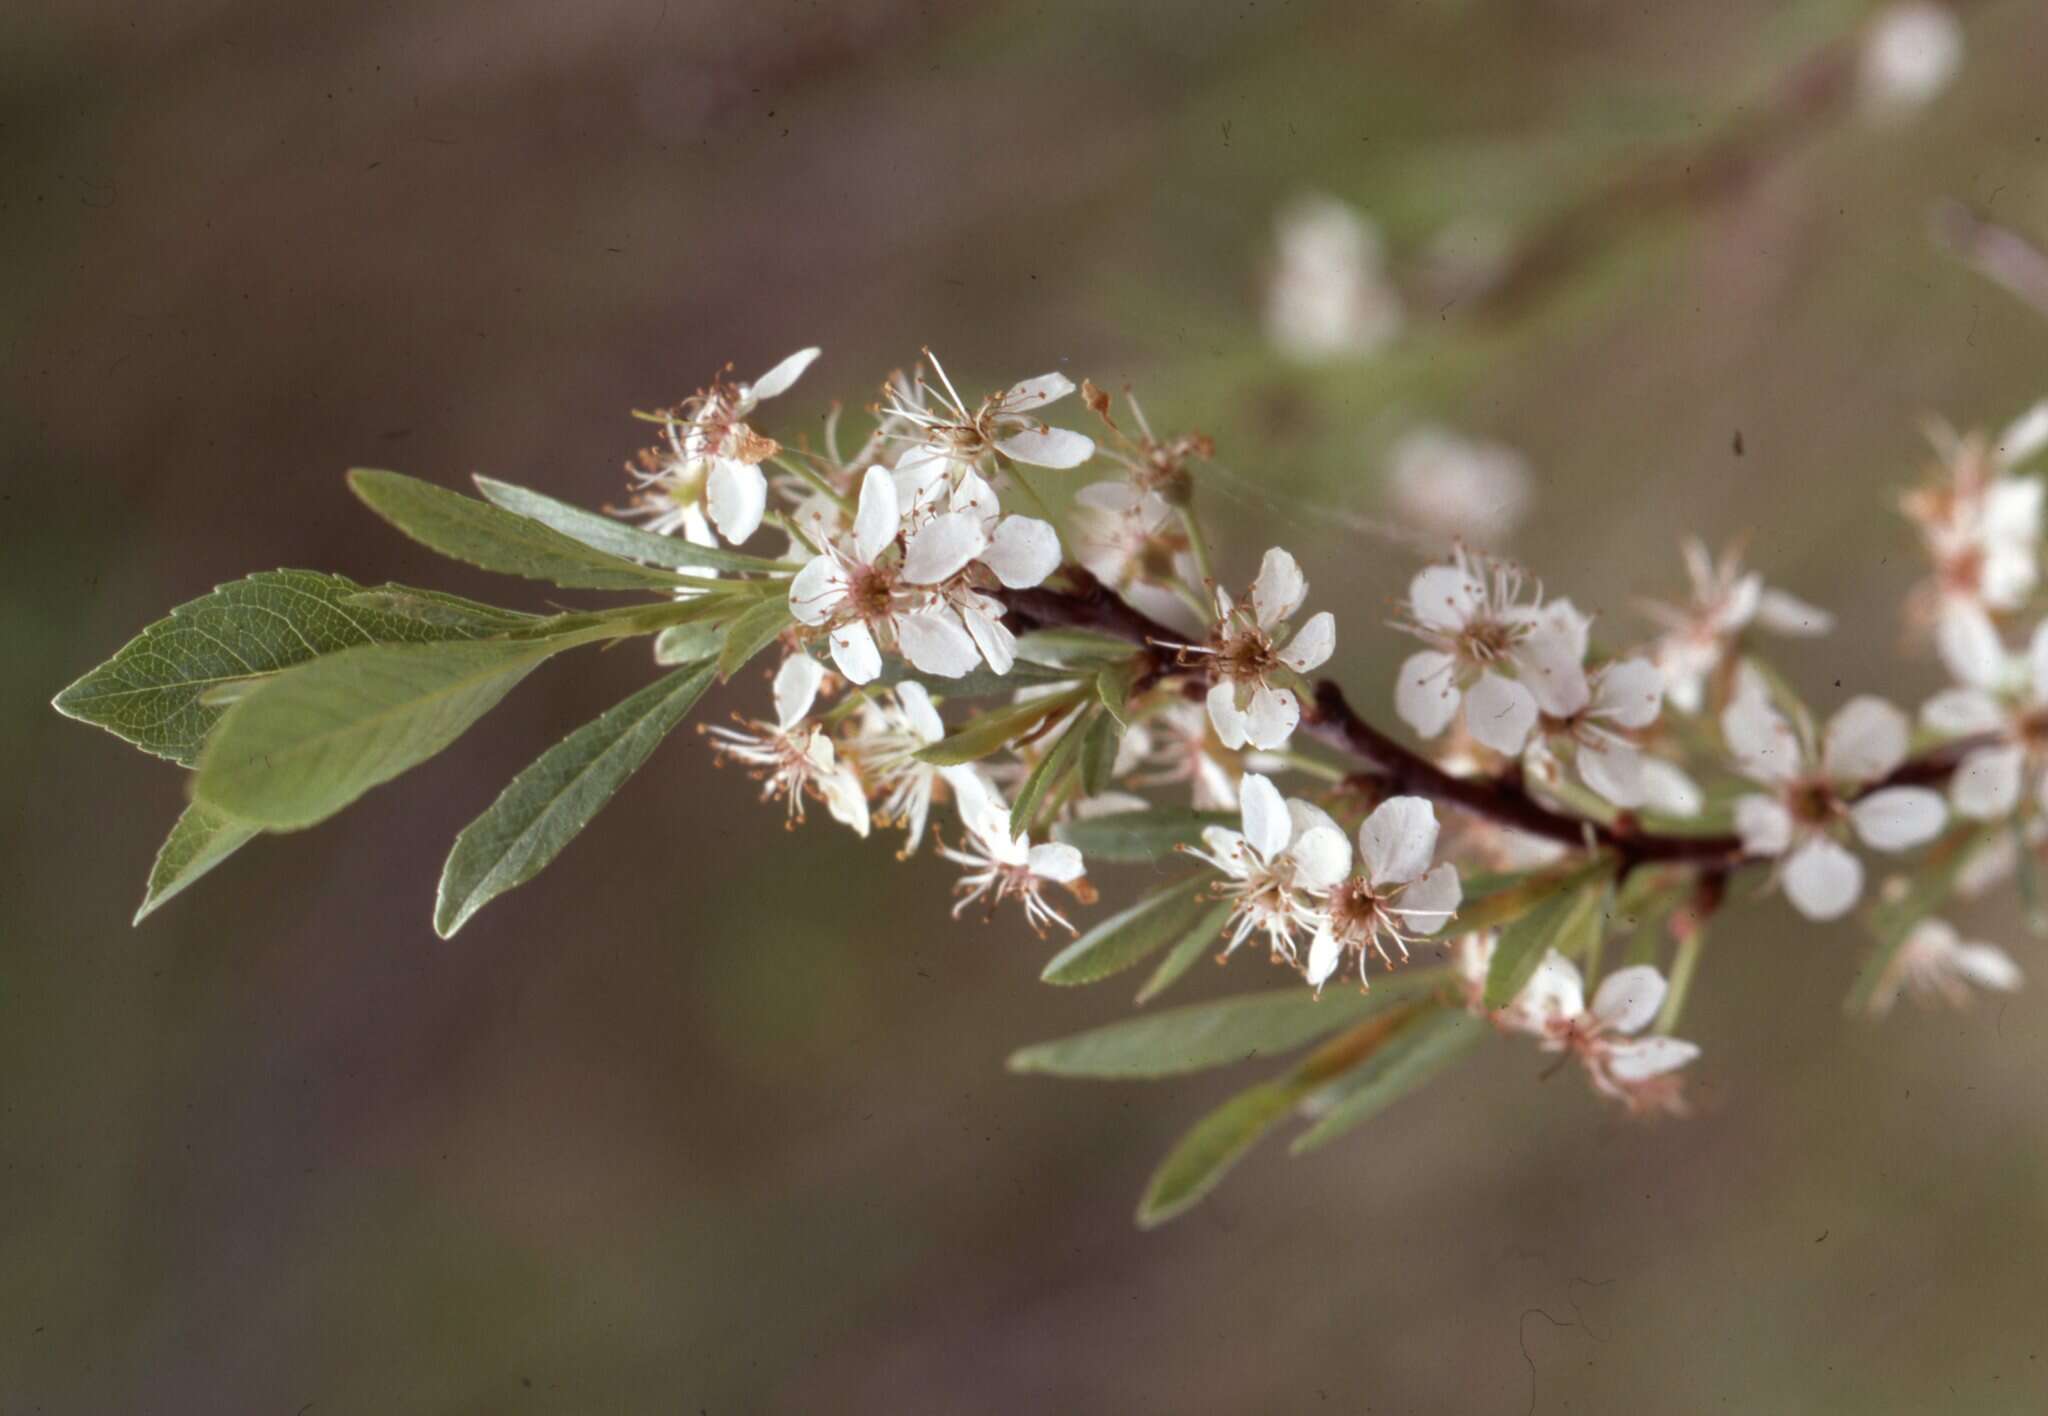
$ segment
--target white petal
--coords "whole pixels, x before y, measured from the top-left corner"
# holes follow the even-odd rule
[[[1862,783],[1879,780],[1898,766],[1907,755],[1911,725],[1903,712],[1887,701],[1868,694],[1850,700],[1832,716],[1824,732],[1822,763],[1825,773],[1837,782]]]
[[[2020,746],[2011,744],[1970,753],[1958,766],[1950,785],[1950,800],[1959,815],[1982,822],[2000,820],[2012,812],[2020,799],[2025,752]]]
[[[904,716],[917,739],[925,743],[935,742],[943,738],[945,731],[943,720],[932,702],[929,692],[923,685],[911,680],[905,680],[897,685],[894,692]]]
[[[1578,1018],[1585,1010],[1582,977],[1575,964],[1553,949],[1546,952],[1512,1006],[1538,1024],[1551,1019]]]
[[[2038,625],[2030,638],[2028,652],[2029,681],[2033,698],[2037,704],[2048,704],[2048,620]]]
[[[1857,833],[1865,843],[1875,849],[1897,852],[1922,844],[1939,834],[1946,820],[1946,806],[1941,795],[1930,789],[1919,787],[1894,787],[1872,793],[1855,803],[1850,812]]]
[[[1656,720],[1662,704],[1664,679],[1662,672],[1646,658],[1632,658],[1606,666],[1597,678],[1591,707],[1592,711],[1623,727],[1642,730]]]
[[[1007,675],[1014,665],[1016,654],[1016,638],[1000,620],[974,606],[967,606],[960,611],[960,617],[975,647],[993,672]]]
[[[1051,372],[1020,381],[1009,388],[1000,398],[1001,409],[1006,412],[1021,412],[1044,406],[1072,393],[1076,387],[1067,376],[1056,372]]]
[[[963,476],[951,494],[949,510],[973,514],[986,530],[992,530],[1002,514],[1000,500],[992,487],[979,473],[969,472]]]
[[[843,769],[824,776],[820,782],[820,791],[829,813],[837,820],[853,829],[863,839],[870,833],[871,821],[867,800],[858,774],[850,769]]]
[[[1290,841],[1297,841],[1308,831],[1320,828],[1337,831],[1341,835],[1345,834],[1332,815],[1321,807],[1299,798],[1287,798],[1287,806],[1290,818]],[[1248,764],[1256,770],[1275,770],[1264,767],[1248,758]],[[1347,860],[1349,850],[1347,841]]]
[[[872,564],[897,535],[901,524],[898,491],[891,472],[876,465],[868,469],[862,482],[854,528],[855,550],[861,562]]]
[[[1960,683],[1985,688],[1996,687],[2004,673],[2005,652],[1997,631],[1985,610],[1974,601],[1951,598],[1944,606],[1937,622],[1935,636],[1937,650],[1948,672]]]
[[[1081,433],[1059,428],[1026,428],[998,440],[997,446],[1002,453],[1017,462],[1060,470],[1081,466],[1095,454],[1094,441]]]
[[[1216,825],[1203,827],[1201,835],[1205,854],[1213,860],[1220,863],[1226,874],[1242,879],[1249,863],[1245,838],[1240,832]]]
[[[785,658],[773,681],[773,695],[779,725],[786,729],[798,723],[809,713],[824,675],[824,667],[808,654],[798,653]]]
[[[1804,916],[1817,921],[1833,920],[1847,913],[1861,897],[1864,870],[1855,856],[1831,839],[1817,835],[1790,855],[1783,872],[1783,886],[1788,899]]]
[[[1775,797],[1752,793],[1734,802],[1734,822],[1746,854],[1773,857],[1783,854],[1791,844],[1793,821],[1788,809]]]
[[[1487,747],[1511,756],[1521,752],[1538,718],[1537,701],[1526,686],[1487,671],[1466,696],[1465,721],[1473,737]]]
[[[970,672],[981,660],[976,647],[957,617],[942,609],[903,616],[896,621],[897,636],[904,655],[916,669],[939,677],[958,678]]]
[[[941,583],[959,572],[987,546],[987,538],[978,519],[970,513],[945,513],[934,518],[909,536],[902,570],[903,578],[911,584],[928,585]]]
[[[1359,827],[1359,855],[1372,885],[1403,884],[1417,879],[1428,870],[1435,856],[1439,827],[1431,801],[1417,796],[1396,796],[1380,804]]]
[[[1513,648],[1512,656],[1520,671],[1521,679],[1544,710],[1556,717],[1569,717],[1586,708],[1591,700],[1591,689],[1583,664],[1583,636],[1571,627],[1544,622]]]
[[[1068,883],[1081,877],[1086,872],[1082,853],[1076,848],[1066,843],[1043,843],[1030,848],[1026,864],[1033,875],[1059,883]]]
[[[1756,624],[1777,634],[1793,637],[1810,637],[1828,634],[1834,628],[1835,618],[1831,612],[1814,606],[1782,590],[1765,588],[1760,595],[1755,614]]]
[[[835,665],[848,681],[855,684],[869,683],[880,674],[881,667],[880,654],[873,635],[865,623],[858,621],[833,630],[829,637],[830,652]]]
[[[1209,718],[1219,740],[1225,747],[1234,751],[1245,746],[1247,729],[1244,712],[1237,707],[1234,685],[1226,681],[1215,684],[1208,693],[1206,700]]]
[[[1436,737],[1445,729],[1456,714],[1461,698],[1454,676],[1455,662],[1450,655],[1433,651],[1420,651],[1404,661],[1399,673],[1395,693],[1397,715],[1424,739]]]
[[[1801,770],[1803,754],[1794,731],[1762,693],[1738,691],[1721,715],[1722,734],[1741,771],[1753,779],[1769,783],[1789,780]]]
[[[1632,810],[1644,804],[1647,795],[1643,756],[1633,744],[1604,733],[1579,744],[1575,759],[1579,774],[1588,787],[1613,805]]]
[[[1300,673],[1310,673],[1328,660],[1334,651],[1335,641],[1334,615],[1322,610],[1307,621],[1279,657],[1284,664]]]
[[[1058,535],[1050,523],[1025,516],[1009,516],[999,523],[987,549],[980,558],[1005,586],[1015,590],[1039,585],[1058,567],[1061,551]]]
[[[756,402],[777,396],[788,390],[822,352],[818,347],[810,347],[786,357],[765,373],[750,386],[751,397]]]
[[[1305,973],[1308,982],[1319,990],[1335,972],[1341,960],[1342,950],[1340,943],[1325,925],[1318,931],[1309,950]]]
[[[1644,757],[1640,767],[1643,790],[1643,805],[1660,814],[1676,817],[1690,817],[1699,814],[1704,804],[1704,795],[1691,777],[1676,765],[1662,758]]]
[[[750,538],[759,527],[765,513],[767,490],[765,478],[757,466],[720,457],[715,462],[706,483],[706,501],[710,518],[722,536],[731,544],[738,545]]]
[[[1591,1004],[1592,1013],[1611,1031],[1632,1035],[1648,1026],[1662,1006],[1666,995],[1666,981],[1654,966],[1642,964],[1617,970],[1606,977],[1596,991]]]
[[[1999,731],[2005,726],[2006,714],[1994,698],[1980,689],[1965,687],[1956,687],[1939,692],[1922,706],[1920,717],[1924,726],[1945,735],[1962,736]]]
[[[846,583],[836,564],[830,557],[821,555],[811,559],[790,581],[789,601],[793,617],[803,624],[815,626],[826,622],[844,598]]]
[[[2022,985],[2023,978],[2020,968],[2006,951],[1994,945],[1980,942],[1960,945],[1954,952],[1953,961],[1957,972],[1978,986],[1999,991],[2014,991]]]
[[[1607,1071],[1614,1080],[1626,1084],[1638,1083],[1687,1065],[1699,1056],[1700,1050],[1695,1043],[1668,1037],[1653,1037],[1615,1042],[1607,1050]]]
[[[1245,740],[1254,748],[1271,751],[1280,748],[1289,740],[1300,719],[1300,705],[1291,691],[1262,684],[1254,691],[1245,716]]]
[[[1244,836],[1251,847],[1264,859],[1272,860],[1285,851],[1291,835],[1291,821],[1284,798],[1271,780],[1262,774],[1247,772],[1240,783],[1241,813]]]
[[[1417,935],[1435,935],[1450,922],[1462,901],[1462,887],[1456,867],[1448,862],[1439,864],[1401,891],[1393,908],[1403,919],[1405,926]]]
[[[1351,863],[1350,845],[1343,832],[1333,826],[1318,826],[1301,833],[1287,850],[1296,863],[1300,881],[1309,891],[1322,892],[1332,889],[1349,875]]]
[[[1258,574],[1251,588],[1251,596],[1255,617],[1260,626],[1269,629],[1290,617],[1304,600],[1307,588],[1305,579],[1294,557],[1282,547],[1272,547],[1266,551]]]
[[[1460,565],[1435,565],[1424,568],[1412,579],[1409,591],[1409,609],[1416,621],[1429,628],[1452,631],[1462,628],[1484,601],[1486,587]]]

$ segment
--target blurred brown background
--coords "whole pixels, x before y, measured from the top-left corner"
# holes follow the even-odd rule
[[[1777,582],[1845,612],[1843,630],[1792,665],[1820,699],[1871,686],[1916,703],[1933,669],[1892,666],[1912,551],[1888,497],[1920,462],[1919,414],[1998,424],[2048,389],[2048,322],[1929,244],[1926,213],[1946,196],[2048,236],[2048,11],[2028,0],[1973,6],[1958,83],[1909,122],[1872,126],[1840,103],[1659,211],[1623,201],[1576,231],[1570,268],[1506,316],[1410,305],[1410,337],[1384,357],[1298,369],[1264,347],[1257,296],[1278,205],[1323,189],[1374,214],[1401,269],[1462,218],[1526,233],[1655,154],[1681,155],[1783,104],[1783,76],[1868,14],[1847,2],[1622,3],[834,5],[687,0],[77,3],[12,6],[0,20],[6,715],[0,1042],[0,1412],[2039,1411],[2048,1405],[2043,1006],[2038,989],[1955,1016],[1905,1010],[1877,1029],[1839,1014],[1860,942],[1851,928],[1804,929],[1774,900],[1736,910],[1712,945],[1685,1032],[1705,1044],[1700,1117],[1628,1126],[1523,1049],[1500,1046],[1345,1144],[1295,1164],[1269,1146],[1189,1219],[1141,1236],[1129,1213],[1150,1166],[1237,1074],[1147,1089],[1008,1077],[1008,1050],[1124,1013],[1129,986],[1063,993],[1035,983],[1046,950],[1018,925],[950,927],[946,869],[816,823],[798,839],[681,733],[550,872],[442,944],[427,924],[439,861],[453,835],[532,755],[645,678],[637,648],[540,675],[446,756],[306,836],[257,843],[137,932],[126,923],[182,790],[178,772],[47,710],[48,696],[171,605],[254,568],[305,565],[542,605],[548,592],[434,562],[352,503],[339,473],[361,462],[452,482],[477,469],[595,505],[619,497],[636,407],[674,400],[731,357],[744,375],[811,341],[828,350],[785,409],[792,428],[933,344],[974,390],[1051,367],[1139,385],[1158,420],[1213,432],[1231,472],[1232,569],[1284,537],[1344,626],[1339,663],[1361,690],[1382,690],[1401,645],[1378,625],[1413,562],[1327,514],[1383,515],[1380,450],[1403,421],[1429,416],[1524,448],[1543,494],[1516,546],[1558,588],[1632,626],[1629,593],[1676,591],[1675,535],[1743,532]],[[1972,922],[2048,980],[2048,954],[1996,911]],[[1253,959],[1198,989],[1266,986]],[[709,711],[762,703],[753,680]]]

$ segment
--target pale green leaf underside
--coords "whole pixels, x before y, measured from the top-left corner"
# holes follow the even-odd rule
[[[1186,935],[1199,918],[1212,912],[1215,904],[1200,893],[1208,877],[1197,876],[1147,896],[1117,914],[1102,920],[1051,960],[1040,975],[1043,981],[1064,986],[1096,982],[1137,964],[1151,954]]]
[[[1293,1142],[1291,1149],[1295,1155],[1312,1150],[1370,1119],[1431,1080],[1474,1048],[1491,1030],[1484,1020],[1461,1009],[1434,1011],[1403,1027],[1400,1033],[1356,1071],[1330,1088],[1331,1108]]]
[[[1203,1198],[1273,1125],[1287,1115],[1299,1093],[1289,1082],[1281,1081],[1258,1085],[1226,1101],[1181,1138],[1152,1177],[1137,1210],[1137,1223],[1146,1229],[1178,1216]]]
[[[351,488],[364,503],[407,536],[446,556],[487,570],[550,582],[563,587],[606,590],[671,590],[681,582],[674,572],[645,566],[584,544],[548,526],[480,500],[394,472],[356,468],[347,475]]]
[[[307,827],[339,811],[369,789],[428,759],[448,745],[545,658],[579,640],[478,641],[438,645],[370,646],[327,656],[277,676],[229,709],[209,739],[198,765],[195,799],[227,814],[275,831]]]
[[[479,475],[473,479],[485,498],[492,504],[515,515],[538,522],[586,546],[625,559],[672,570],[707,568],[740,571],[789,571],[792,566],[765,558],[696,545],[681,538],[657,534],[608,516],[592,512],[532,490]]]
[[[1135,997],[1136,1004],[1146,1004],[1172,986],[1208,951],[1224,929],[1234,909],[1234,900],[1224,899],[1214,902],[1209,908],[1161,960]]]
[[[714,678],[714,667],[706,665],[680,670],[649,685],[564,739],[514,778],[492,805],[461,833],[441,874],[434,926],[443,938],[453,935],[482,905],[537,875],[578,834],[694,706]]]
[[[1551,948],[1571,955],[1570,943],[1588,927],[1598,927],[1598,907],[1605,891],[1599,883],[1572,884],[1568,882],[1539,902],[1525,914],[1501,927],[1484,988],[1484,1005],[1491,1010],[1505,1007],[1516,997]]]
[[[1179,1074],[1287,1052],[1443,982],[1440,970],[1407,969],[1364,991],[1332,990],[1319,999],[1304,985],[1186,1006],[1125,1020],[1077,1035],[1024,1048],[1011,1055],[1007,1066],[1014,1072],[1106,1079],[1143,1079]]]
[[[144,898],[132,921],[137,924],[261,833],[258,827],[227,816],[197,801],[187,806],[161,847],[150,874]]]
[[[1088,859],[1119,863],[1148,863],[1172,856],[1181,846],[1199,843],[1203,829],[1211,825],[1238,826],[1236,814],[1193,811],[1179,807],[1114,813],[1058,823],[1052,831],[1055,839],[1075,846]]]
[[[362,645],[446,642],[502,634],[534,622],[534,617],[446,595],[391,585],[371,591],[342,576],[296,570],[257,573],[181,606],[147,628],[105,663],[66,688],[53,703],[62,713],[107,729],[145,751],[189,766],[196,760],[206,736],[228,705],[205,701],[209,692]]]

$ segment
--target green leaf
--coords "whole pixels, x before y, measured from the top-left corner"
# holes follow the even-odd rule
[[[714,668],[703,665],[677,671],[644,688],[564,739],[514,778],[495,801],[459,835],[441,875],[434,926],[443,939],[452,936],[483,904],[536,876],[578,834],[694,706],[714,678]]]
[[[1207,876],[1196,876],[1152,893],[1117,914],[1103,920],[1055,956],[1041,974],[1042,981],[1059,985],[1091,984],[1133,966],[1186,933],[1200,917],[1213,913],[1215,902],[1202,895]]]
[[[1286,1116],[1296,1100],[1296,1090],[1286,1082],[1268,1082],[1241,1092],[1198,1122],[1175,1146],[1152,1177],[1137,1209],[1137,1224],[1150,1229],[1181,1214],[1201,1200],[1274,1124]]]
[[[1484,998],[1486,1008],[1499,1009],[1512,1002],[1551,948],[1568,955],[1577,952],[1587,932],[1597,933],[1601,925],[1601,907],[1606,895],[1604,875],[1588,879],[1581,875],[1561,884],[1526,912],[1501,928],[1487,977]]]
[[[1226,899],[1215,903],[1161,961],[1135,997],[1135,1003],[1142,1005],[1157,997],[1181,978],[1196,961],[1204,955],[1226,926],[1235,903]]]
[[[900,657],[884,659],[882,673],[863,687],[873,690],[889,688],[903,681],[914,681],[926,688],[934,697],[948,701],[999,696],[1007,698],[1022,687],[1052,683],[1072,684],[1077,676],[1071,671],[1028,662],[1020,656],[1007,675],[999,675],[985,667],[979,667],[960,677],[948,678],[919,673]],[[822,639],[811,648],[814,656],[831,667],[828,650]]]
[[[787,598],[778,596],[749,607],[735,618],[727,629],[718,660],[718,678],[724,682],[775,640],[794,621]]]
[[[1040,757],[1021,785],[1011,809],[1009,829],[1013,835],[1026,835],[1040,804],[1051,790],[1061,784],[1075,766],[1085,740],[1093,711],[1083,707],[1060,733],[1057,739]]]
[[[917,758],[937,766],[961,765],[993,754],[1037,729],[1042,723],[1069,710],[1080,698],[1082,689],[1076,688],[1066,692],[998,707],[979,714],[942,740],[917,752]]]
[[[1435,1009],[1402,1026],[1395,1036],[1356,1069],[1325,1090],[1323,1095],[1331,1104],[1314,1125],[1295,1139],[1290,1152],[1297,1155],[1315,1149],[1375,1116],[1395,1102],[1426,1084],[1475,1047],[1491,1031],[1485,1021],[1461,1009]]]
[[[668,590],[691,582],[671,571],[647,567],[581,543],[541,523],[435,485],[393,472],[358,468],[347,474],[352,491],[369,507],[409,537],[446,556],[491,571],[546,581],[563,587],[608,590]]]
[[[1320,1000],[1303,985],[1186,1006],[1125,1020],[1073,1036],[1023,1048],[1008,1059],[1010,1071],[1090,1078],[1153,1078],[1186,1073],[1283,1053],[1443,983],[1443,970],[1410,968],[1387,978],[1369,992],[1345,990],[1328,993]]]
[[[653,533],[634,525],[557,500],[539,492],[479,475],[472,478],[486,500],[499,508],[548,527],[588,547],[621,558],[668,569],[706,568],[743,572],[789,572],[799,567],[790,563],[694,544],[681,538]]]
[[[1120,726],[1128,728],[1132,720],[1129,710],[1129,699],[1142,663],[1138,657],[1128,657],[1102,669],[1096,676],[1097,694],[1104,706]]]
[[[1019,638],[1017,648],[1019,656],[1044,664],[1092,670],[1110,660],[1127,659],[1133,655],[1134,647],[1129,640],[1077,628],[1034,629]]]
[[[538,623],[535,617],[437,593],[389,585],[372,592],[344,577],[296,569],[257,573],[180,606],[57,696],[53,706],[68,716],[105,728],[145,751],[190,766],[228,704],[207,701],[214,690],[271,675],[322,656],[370,644],[428,643],[480,639]]]
[[[131,922],[137,924],[260,834],[260,828],[231,818],[195,801],[180,816],[158,854],[148,880],[145,896]]]
[[[308,827],[342,809],[366,791],[434,755],[455,739],[544,659],[580,638],[535,641],[489,640],[434,645],[369,646],[323,657],[279,675],[226,711],[199,759],[195,798],[218,810],[277,831]]]
[[[1053,834],[1057,840],[1071,844],[1092,860],[1119,863],[1150,863],[1171,857],[1181,846],[1199,843],[1203,828],[1216,824],[1234,829],[1239,821],[1235,814],[1164,808],[1153,810],[1119,812],[1093,818],[1063,822],[1054,827]]]
[[[706,622],[695,622],[672,626],[662,631],[655,640],[654,655],[656,663],[663,666],[674,666],[716,658],[725,640],[725,626]]]
[[[1079,751],[1082,792],[1088,796],[1095,796],[1109,790],[1114,780],[1115,766],[1122,742],[1124,729],[1120,721],[1106,709],[1093,714]]]

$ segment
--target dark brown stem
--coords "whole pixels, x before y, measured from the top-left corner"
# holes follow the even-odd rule
[[[1485,819],[1570,847],[1610,851],[1617,857],[1622,874],[1647,864],[1685,864],[1719,877],[1747,861],[1740,840],[1734,834],[1676,835],[1636,829],[1626,814],[1612,825],[1558,811],[1533,797],[1518,779],[1456,776],[1372,726],[1355,712],[1336,682],[1318,680],[1300,730],[1364,764],[1364,775],[1383,787],[1453,805]],[[1204,664],[1183,661],[1177,650],[1185,636],[1136,610],[1087,571],[1069,565],[1061,574],[1070,589],[997,590],[1018,630],[1051,627],[1087,629],[1129,641],[1148,653],[1150,680],[1181,676],[1200,681],[1208,676]],[[1980,739],[1964,739],[1912,758],[1864,793],[1889,786],[1934,784],[1944,781]]]

